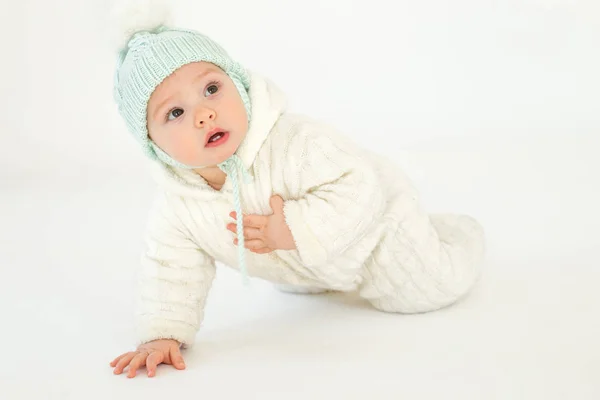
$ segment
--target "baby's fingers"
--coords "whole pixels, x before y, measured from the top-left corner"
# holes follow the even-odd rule
[[[266,226],[268,221],[269,216],[255,215],[243,215],[243,222],[244,226],[256,228],[262,228]],[[237,213],[234,211],[229,214],[233,219],[237,220]]]
[[[123,370],[130,362],[135,356],[137,354],[134,352],[130,352],[124,354],[120,356],[114,361],[113,362],[117,361],[115,370],[114,371],[115,374],[120,374],[124,371]]]
[[[139,353],[134,357],[129,366],[129,372],[127,376],[128,378],[132,378],[136,376],[137,369],[141,366],[147,365],[146,364],[146,360],[148,356],[148,352],[142,352],[144,353]]]
[[[254,239],[250,240],[245,240],[245,248],[252,250],[257,250],[266,247],[263,241],[259,239]],[[234,239],[234,244],[237,245],[239,243],[237,238]]]
[[[111,361],[110,365],[111,367],[115,367],[120,359],[130,353],[123,353],[117,357],[112,361]]]
[[[185,363],[180,351],[179,347],[171,347],[170,352],[170,357],[172,365],[177,369],[181,370],[185,369]]]
[[[164,360],[164,355],[163,353],[158,351],[153,351],[148,357],[146,361],[146,365],[149,378],[155,376],[157,366],[163,362]]]

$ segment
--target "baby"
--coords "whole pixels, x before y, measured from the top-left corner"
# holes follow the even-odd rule
[[[142,21],[142,25],[129,27],[126,45],[121,49],[115,75],[114,93],[119,112],[144,151],[153,161],[155,176],[161,188],[150,215],[140,277],[137,350],[117,357],[111,364],[117,375],[129,366],[128,376],[133,378],[140,367],[146,366],[148,376],[154,376],[158,365],[165,362],[179,369],[186,368],[180,350],[191,346],[203,319],[203,310],[215,273],[215,261],[240,270],[245,275],[271,281],[282,290],[300,293],[316,293],[329,291],[356,292],[376,309],[394,313],[422,313],[448,306],[467,294],[479,278],[484,248],[483,230],[469,215],[429,215],[420,205],[417,191],[398,167],[381,156],[361,148],[326,124],[287,111],[284,95],[274,83],[234,61],[216,42],[198,32]]]

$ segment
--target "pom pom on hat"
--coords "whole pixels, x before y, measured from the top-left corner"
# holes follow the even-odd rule
[[[152,31],[161,26],[169,26],[172,21],[172,15],[167,1],[163,0],[114,0],[110,15],[111,35],[111,40],[117,52],[125,48],[134,34],[140,31]]]

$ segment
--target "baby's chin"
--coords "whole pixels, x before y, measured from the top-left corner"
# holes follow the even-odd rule
[[[232,148],[230,149],[225,147],[221,149],[212,149],[209,151],[203,151],[204,154],[198,156],[194,158],[193,162],[186,163],[187,165],[198,166],[202,169],[203,168],[208,168],[217,167],[221,163],[225,161],[231,157],[235,152],[238,148]]]

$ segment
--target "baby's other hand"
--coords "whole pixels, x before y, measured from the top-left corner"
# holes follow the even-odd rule
[[[245,247],[254,253],[263,254],[271,252],[278,249],[285,250],[293,250],[297,248],[291,231],[286,222],[284,212],[284,201],[280,195],[275,195],[270,198],[270,203],[273,213],[267,216],[253,215],[243,215]],[[231,223],[227,225],[227,229],[233,233],[237,233],[237,223]],[[236,220],[237,213],[233,212],[229,215]],[[234,245],[238,244],[237,238],[234,238]]]
[[[157,366],[162,363],[169,364],[180,370],[185,369],[185,364],[179,348],[180,344],[176,340],[168,339],[160,339],[140,345],[136,351],[122,354],[111,362],[109,366],[114,367],[114,374],[121,374],[126,367],[129,366],[128,378],[134,378],[139,367],[146,366],[148,376],[151,377],[155,376]]]

